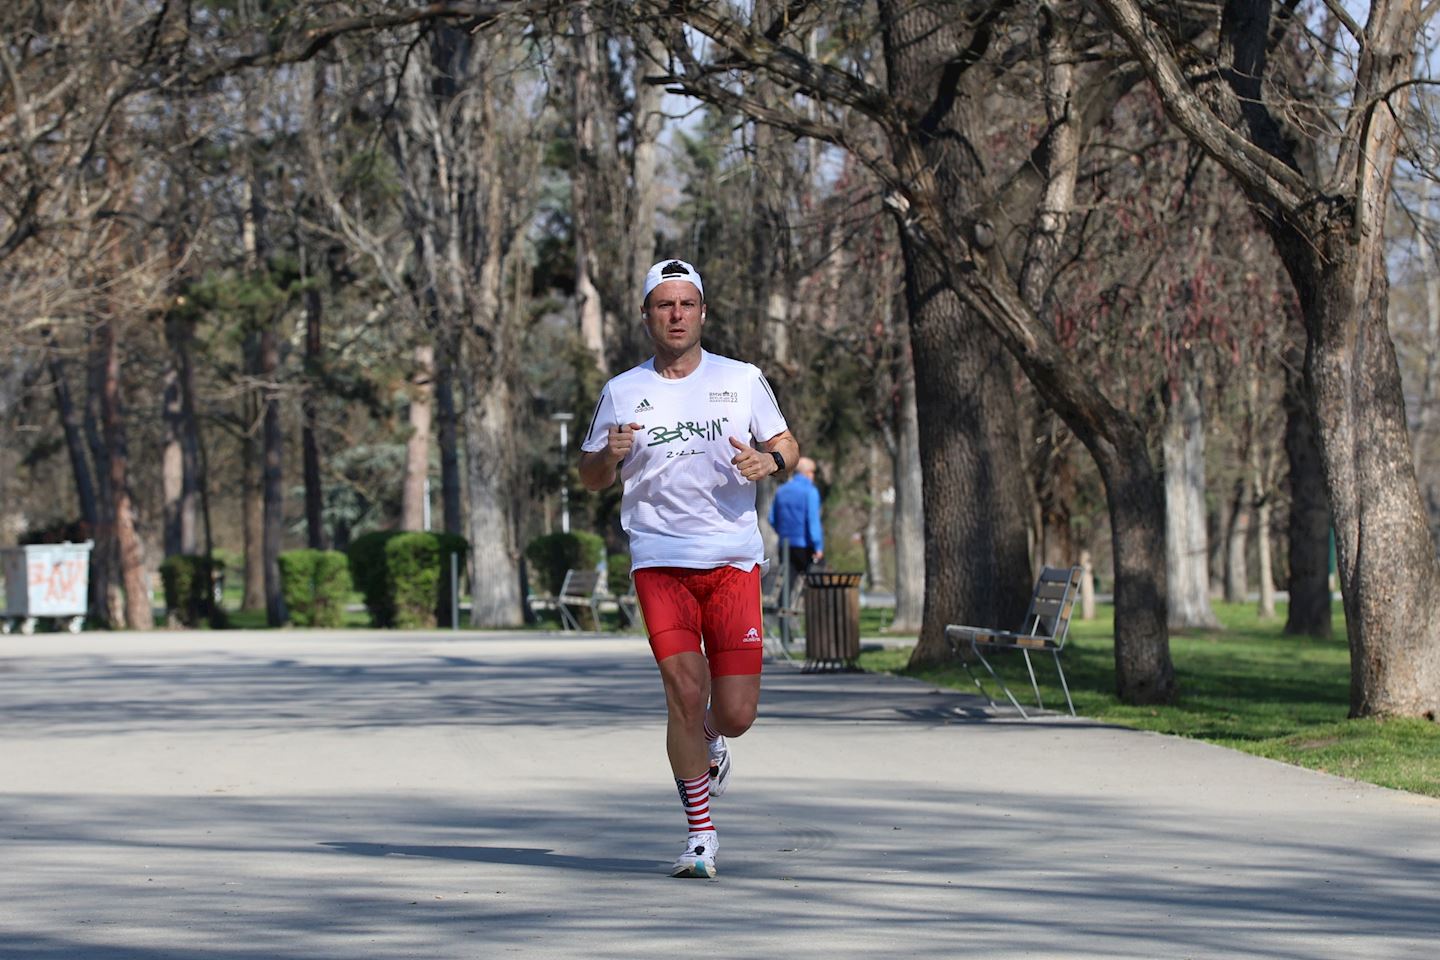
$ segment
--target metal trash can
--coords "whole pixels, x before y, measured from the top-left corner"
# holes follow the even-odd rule
[[[806,622],[805,631],[805,658],[804,671],[853,670],[859,654],[860,585],[863,573],[828,571],[806,572],[803,598]]]
[[[0,549],[0,568],[5,578],[5,608],[0,626],[0,632],[8,634],[18,628],[22,634],[33,634],[39,617],[51,617],[65,620],[68,632],[77,633],[82,629],[87,610],[89,566],[93,540],[78,543],[38,544]]]

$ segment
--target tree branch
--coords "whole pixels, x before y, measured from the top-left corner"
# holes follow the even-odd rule
[[[1177,60],[1166,41],[1146,20],[1137,0],[1097,0],[1117,31],[1136,57],[1159,94],[1167,112],[1175,123],[1256,195],[1264,197],[1285,212],[1295,212],[1313,192],[1301,174],[1226,124],[1209,109],[1191,89]]]

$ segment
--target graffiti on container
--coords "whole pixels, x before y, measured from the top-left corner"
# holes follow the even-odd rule
[[[29,563],[29,585],[32,602],[67,604],[78,604],[82,609],[86,599],[84,595],[87,586],[88,558],[79,558],[52,562],[38,561]]]

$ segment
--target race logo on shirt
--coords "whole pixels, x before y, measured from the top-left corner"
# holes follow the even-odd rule
[[[728,418],[719,418],[706,421],[680,421],[673,427],[653,427],[648,429],[649,439],[648,446],[656,446],[678,442],[685,443],[695,439],[714,441],[725,438],[724,424],[728,422]]]
[[[737,391],[711,391],[709,394],[709,401],[713,403],[738,403],[740,398]]]

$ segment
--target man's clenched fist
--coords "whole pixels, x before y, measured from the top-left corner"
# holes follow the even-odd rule
[[[612,460],[617,463],[623,461],[633,449],[636,430],[644,429],[643,425],[638,423],[631,423],[609,428],[607,432],[608,439],[607,450]]]

